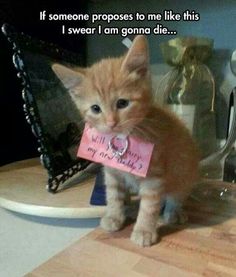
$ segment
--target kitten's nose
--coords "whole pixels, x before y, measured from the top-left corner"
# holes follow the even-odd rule
[[[111,128],[111,129],[115,127],[116,123],[117,125],[116,119],[114,115],[114,114],[111,113],[107,115],[106,119],[106,123],[107,127]]]
[[[114,120],[110,120],[108,121],[107,122],[107,126],[111,128],[115,127],[116,123]]]

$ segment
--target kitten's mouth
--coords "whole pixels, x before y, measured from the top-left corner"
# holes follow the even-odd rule
[[[109,127],[106,126],[105,128],[101,128],[99,131],[107,134],[111,134],[115,135],[122,134],[127,135],[131,132],[130,131],[129,129],[125,129],[118,126],[112,127],[113,128]]]
[[[127,126],[128,127],[126,127],[118,125],[111,127],[106,125],[102,125],[94,124],[91,122],[87,122],[90,127],[90,128],[94,128],[99,132],[107,134],[117,135],[121,134],[126,135],[126,136],[130,134],[132,130],[133,129]]]

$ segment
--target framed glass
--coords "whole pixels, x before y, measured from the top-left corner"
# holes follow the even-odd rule
[[[22,95],[24,102],[24,111],[27,122],[31,125],[32,131],[38,140],[41,164],[47,169],[48,175],[48,180],[47,189],[51,192],[56,192],[60,184],[61,184],[78,172],[86,168],[90,162],[80,158],[76,157],[77,149],[84,126],[84,124],[76,107],[69,94],[51,69],[51,65],[55,62],[71,66],[80,65],[82,59],[80,55],[65,50],[53,44],[31,38],[30,36],[16,32],[12,26],[5,24],[2,27],[2,31],[12,45],[13,49],[13,61],[14,65],[17,70],[17,75],[22,81]]]

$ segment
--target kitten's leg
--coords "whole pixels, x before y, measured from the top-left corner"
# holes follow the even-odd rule
[[[121,229],[125,220],[124,209],[124,201],[126,196],[125,191],[125,187],[121,185],[117,179],[110,173],[106,170],[105,171],[105,177],[106,191],[107,203],[106,212],[105,216],[101,219],[101,223],[100,223],[102,228],[108,231],[116,231],[120,229]]]
[[[157,219],[159,215],[161,202],[161,195],[162,189],[160,180],[156,179],[146,180],[141,182],[140,187],[140,192],[141,200],[137,220],[132,233],[131,238],[132,241],[141,246],[149,246],[155,243],[158,237],[157,233],[156,226]]]

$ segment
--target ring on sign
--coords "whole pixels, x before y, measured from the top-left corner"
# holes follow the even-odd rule
[[[126,136],[122,135],[116,135],[118,136],[113,136],[109,141],[109,149],[111,149],[115,157],[121,157],[125,154],[127,150],[129,145],[128,138]]]

